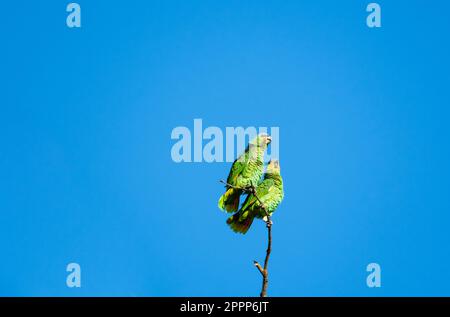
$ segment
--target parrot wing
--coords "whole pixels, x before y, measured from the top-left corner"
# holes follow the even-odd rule
[[[245,162],[241,161],[238,159],[236,159],[233,163],[231,168],[227,179],[227,183],[236,186],[237,179],[241,174],[245,168]]]
[[[258,198],[262,201],[265,206],[266,204],[267,199],[269,199],[270,195],[271,189],[274,188],[274,184],[273,180],[269,179],[265,179],[264,181],[260,183],[256,190]],[[242,207],[242,210],[246,210],[255,206],[259,206],[260,205],[258,200],[253,194],[249,194]]]

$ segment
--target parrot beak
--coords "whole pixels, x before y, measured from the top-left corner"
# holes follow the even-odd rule
[[[267,136],[267,144],[271,143],[272,139],[271,136]]]

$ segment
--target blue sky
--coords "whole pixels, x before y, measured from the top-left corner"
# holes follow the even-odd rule
[[[440,0],[431,6],[427,1],[378,1],[382,7],[382,28],[370,29],[365,25],[367,1],[79,1],[82,9],[82,29],[66,28],[66,1],[3,2],[0,23],[1,44],[0,159],[0,295],[35,296],[258,296],[261,280],[251,261],[264,259],[266,234],[264,223],[256,222],[246,236],[234,234],[225,224],[226,216],[216,206],[223,189],[217,180],[227,176],[230,163],[174,163],[170,157],[172,129],[178,126],[193,127],[193,118],[202,118],[204,126],[280,126],[280,161],[285,184],[285,199],[274,215],[273,252],[270,262],[269,296],[337,296],[450,295],[449,244],[450,208],[449,129],[449,3]],[[371,289],[366,286],[366,264],[377,261],[382,269],[382,288]],[[65,266],[72,261],[81,264],[82,288],[67,288]]]

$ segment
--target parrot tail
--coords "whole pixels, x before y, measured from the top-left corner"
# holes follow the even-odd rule
[[[242,211],[239,211],[239,212],[235,214],[227,219],[227,223],[234,232],[239,233],[245,234],[247,232],[251,225],[254,219],[254,215],[249,215],[243,219],[242,218]]]
[[[229,188],[220,198],[218,203],[218,207],[223,210],[227,212],[234,212],[238,210],[239,205],[240,195],[242,194],[242,190],[231,188]]]

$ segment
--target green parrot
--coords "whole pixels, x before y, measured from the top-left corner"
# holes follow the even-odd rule
[[[260,134],[250,142],[243,154],[240,155],[233,163],[227,179],[228,184],[238,187],[245,188],[254,184],[256,185],[260,181],[264,168],[264,164],[263,160],[265,151],[268,145],[271,141],[271,137],[266,134]],[[218,204],[219,208],[228,212],[234,212],[238,210],[240,198],[243,191],[242,190],[233,188],[229,186],[226,186],[226,191],[220,198]]]
[[[271,216],[282,200],[284,196],[283,185],[283,181],[280,172],[280,165],[278,160],[271,160],[268,165],[263,179],[257,187],[256,189],[256,193],[258,197],[264,205]],[[233,231],[244,234],[248,231],[255,217],[260,218],[265,218],[266,216],[265,211],[261,208],[261,204],[253,194],[249,194],[247,197],[240,210],[228,219],[227,223]]]

